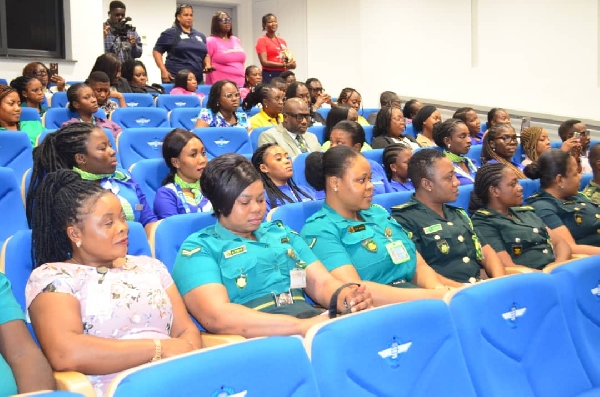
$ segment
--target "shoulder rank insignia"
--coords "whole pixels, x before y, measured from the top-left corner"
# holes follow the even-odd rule
[[[299,235],[299,233],[292,229],[290,229],[290,232],[294,234]]]
[[[378,208],[387,212],[387,211],[384,207],[379,204],[374,203],[376,204],[371,204],[371,208]]]
[[[520,206],[522,207],[517,207],[516,210],[519,211],[533,211],[535,210],[534,207],[530,206]]]
[[[393,209],[404,209],[412,206],[416,203],[410,201],[400,205],[390,207]]]
[[[486,216],[492,215],[490,214],[492,213],[484,209],[480,209],[475,212]]]
[[[308,247],[312,249],[316,243],[317,239],[315,236],[310,243],[309,242]]]
[[[202,247],[196,247],[196,248],[189,250],[183,249],[181,252],[182,255],[188,257],[189,257],[201,251],[202,249]]]
[[[284,228],[284,226],[282,222],[278,220],[274,222],[276,223],[275,224],[280,228]]]

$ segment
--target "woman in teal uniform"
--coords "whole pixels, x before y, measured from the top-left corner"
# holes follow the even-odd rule
[[[530,206],[523,206],[523,190],[514,171],[504,164],[487,164],[480,168],[475,179],[474,189],[472,193],[468,212],[473,213],[472,220],[475,229],[497,253],[504,266],[514,266],[525,267],[541,270],[547,265],[555,262],[561,262],[571,258],[571,250],[568,244],[554,231],[550,230],[536,214],[534,208]]]
[[[440,277],[433,271],[416,251],[415,246],[400,225],[381,206],[371,205],[373,194],[373,184],[370,180],[371,171],[368,161],[358,152],[344,146],[338,146],[320,154],[322,167],[317,178],[326,194],[325,205],[307,220],[301,234],[312,249],[332,275],[344,282],[359,282],[367,285],[376,306],[398,302],[424,298],[442,298],[449,286],[460,286],[460,284]],[[395,288],[391,287],[407,287],[412,289]]]
[[[44,390],[55,390],[56,386],[52,373],[52,369],[40,349],[33,340],[25,324],[25,318],[22,309],[13,296],[10,283],[4,275],[0,272],[0,396],[7,396],[19,393],[26,393]]]
[[[243,155],[225,154],[210,161],[200,179],[201,192],[211,201],[218,222],[189,236],[182,245],[173,270],[173,277],[190,313],[210,332],[236,334],[251,337],[278,335],[304,334],[312,325],[326,320],[328,316],[321,316],[323,310],[314,308],[306,303],[302,289],[316,302],[330,311],[329,316],[334,317],[337,312],[358,311],[372,306],[372,298],[365,288],[354,283],[344,284],[331,276],[300,237],[279,221],[262,223],[266,210],[264,189],[259,173]]]
[[[532,179],[540,179],[541,189],[526,200],[527,204],[535,208],[536,214],[543,220],[545,224],[568,244],[574,254],[586,254],[591,255],[600,254],[600,209],[582,194],[578,193],[581,177],[576,160],[568,153],[558,149],[552,149],[543,153],[537,162],[532,163],[525,168],[526,176]]]
[[[505,275],[504,267],[496,253],[474,230],[470,219],[463,209],[446,204],[457,199],[459,182],[456,177],[453,163],[440,150],[424,149],[415,153],[409,162],[408,173],[415,187],[415,193],[409,202],[392,208],[392,215],[409,233],[423,259],[439,274],[445,277],[462,283],[475,282],[480,278],[481,264],[490,278]]]

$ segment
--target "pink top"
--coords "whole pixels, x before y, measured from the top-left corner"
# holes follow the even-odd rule
[[[227,40],[217,36],[208,36],[207,41],[208,55],[210,56],[212,65],[216,70],[205,75],[206,84],[213,84],[221,80],[231,80],[238,86],[243,86],[245,80],[244,75],[245,71],[244,66],[246,55],[241,45],[240,41],[237,37],[232,36]]]
[[[202,104],[205,97],[205,95],[201,93],[191,92],[181,87],[175,87],[170,91],[170,95],[197,95],[200,100],[201,104]]]
[[[282,53],[287,49],[287,45],[286,41],[282,38],[278,37],[270,38],[266,34],[258,38],[255,48],[258,55],[259,54],[265,52],[267,56],[267,61],[282,63]],[[282,67],[280,68],[275,68],[263,67],[263,70],[280,71],[285,71],[286,69]]]
[[[99,281],[102,277],[94,267],[64,262],[44,264],[32,271],[25,290],[27,309],[38,295],[43,292],[62,293],[74,296],[80,302],[80,311],[84,334],[105,338],[122,339],[169,339],[173,319],[173,308],[165,289],[172,285],[173,281],[165,265],[155,259],[145,256],[127,256],[127,261],[121,268],[109,268],[101,285]],[[87,375],[98,396],[102,396],[117,373],[106,375]],[[109,295],[103,295],[97,286],[108,286]]]

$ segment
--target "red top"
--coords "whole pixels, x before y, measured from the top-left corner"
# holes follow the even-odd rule
[[[266,34],[258,38],[255,48],[258,55],[259,54],[265,52],[267,56],[267,61],[281,63],[283,62],[281,54],[288,48],[286,41],[282,38],[276,36],[272,38],[268,37]],[[277,68],[267,67],[263,67],[263,70],[278,71],[285,71],[286,69],[282,67]]]

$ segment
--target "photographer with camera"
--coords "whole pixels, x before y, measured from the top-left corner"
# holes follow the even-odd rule
[[[142,53],[142,45],[140,37],[137,33],[135,27],[131,25],[131,18],[125,16],[126,11],[126,7],[124,3],[120,1],[112,1],[109,6],[109,18],[104,24],[104,39],[105,53],[114,53],[122,63],[128,60],[141,57]]]

